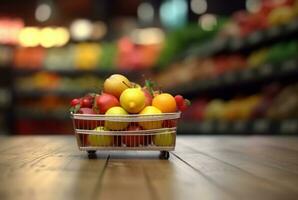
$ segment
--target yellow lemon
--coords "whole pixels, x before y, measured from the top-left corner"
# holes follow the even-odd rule
[[[126,129],[129,123],[127,122],[110,121],[105,121],[105,128],[109,129],[110,130],[122,130]],[[117,107],[113,107],[106,111],[105,115],[128,115],[128,114],[122,107],[116,106]]]
[[[129,88],[125,90],[124,90],[121,95],[120,98],[120,103],[121,105],[127,112],[132,113],[138,113],[144,108],[145,104],[145,96],[143,92],[140,88]]]
[[[145,129],[157,129],[162,127],[162,121],[145,121],[143,122],[139,122],[139,125]],[[157,108],[153,106],[148,106],[144,108],[140,113],[142,115],[146,115],[161,114],[162,112]]]
[[[94,135],[90,134],[89,136],[88,134],[88,141],[91,146],[111,146],[113,143],[113,136],[107,135]],[[106,130],[104,127],[98,127],[93,130],[100,132]]]
[[[153,138],[153,141],[156,146],[172,146],[174,142],[173,132],[171,132],[167,131],[167,132],[155,135]]]

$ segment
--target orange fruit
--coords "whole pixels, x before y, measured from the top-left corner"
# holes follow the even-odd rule
[[[176,112],[177,108],[176,102],[174,97],[171,95],[167,93],[163,93],[154,97],[152,101],[152,106],[156,107],[157,108],[163,112],[163,113],[167,113]]]

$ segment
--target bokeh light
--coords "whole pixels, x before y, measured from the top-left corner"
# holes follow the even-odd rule
[[[46,21],[50,18],[52,11],[51,7],[49,7],[51,6],[45,3],[38,5],[35,12],[35,17],[37,21],[42,22]]]
[[[159,44],[163,42],[165,37],[165,35],[163,31],[161,29],[157,28],[146,28],[142,29],[135,29],[131,34],[132,41],[136,44],[146,45],[155,44]]]
[[[55,32],[53,28],[48,28],[50,27],[41,29],[40,34],[40,45],[46,48],[52,47],[54,46],[56,41]]]
[[[94,22],[93,25],[92,30],[91,37],[93,40],[97,40],[102,38],[106,35],[107,31],[107,27],[105,23],[101,21],[96,21],[98,22]]]
[[[162,3],[162,4],[160,8],[160,13],[161,21],[163,25],[169,28],[181,27],[182,26],[186,23],[187,19],[187,4],[185,0],[169,0]]]
[[[191,0],[190,5],[191,10],[195,13],[198,14],[202,14],[206,12],[207,10],[207,4],[206,0]]]
[[[80,41],[89,39],[92,33],[92,24],[89,20],[85,19],[77,19],[71,24],[70,29],[71,37],[75,40],[76,40]]]
[[[140,4],[137,10],[137,14],[140,21],[147,23],[149,23],[153,21],[154,17],[154,9],[152,5],[153,4],[151,4],[147,2],[144,2]]]
[[[56,35],[55,41],[56,39],[55,44],[57,46],[62,46],[64,45],[69,41],[70,37],[69,31],[65,28],[59,27],[60,28],[56,28],[55,31],[55,37]]]
[[[217,24],[217,19],[215,15],[211,14],[206,14],[202,15],[199,19],[199,24],[202,28],[204,30],[209,31],[213,30],[213,29]]]
[[[3,19],[0,19],[0,43],[3,44],[17,44],[18,42],[18,37],[20,32],[24,26],[24,21],[18,18],[14,19],[5,18],[1,18]]]
[[[19,42],[22,46],[29,47],[34,47],[39,45],[40,37],[40,30],[36,27],[27,27],[23,29],[22,29],[19,34]]]
[[[261,7],[261,3],[260,0],[246,0],[246,8],[249,12],[254,13],[255,13],[259,11]]]

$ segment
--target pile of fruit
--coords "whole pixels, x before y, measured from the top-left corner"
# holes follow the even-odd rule
[[[266,119],[277,120],[296,119],[298,116],[298,84],[289,85],[283,88],[278,84],[272,84],[263,88],[261,93],[249,96],[230,99],[231,100],[215,99],[209,101],[205,99],[200,99],[194,100],[192,106],[184,115],[185,119],[200,121],[216,120],[229,121],[245,120]]]
[[[103,82],[103,79],[99,77],[89,74],[83,75],[75,77],[70,77],[66,75],[60,75],[56,73],[50,72],[45,72],[41,71],[34,74],[30,76],[21,76],[15,78],[15,85],[18,91],[53,91],[69,93],[74,92],[89,91],[93,91],[89,88],[97,88],[98,84]],[[68,106],[68,103],[64,105]]]
[[[239,36],[244,37],[250,34],[255,31],[260,30],[266,29],[270,27],[282,25],[287,23],[296,19],[298,15],[298,0],[282,0],[284,1],[269,0],[263,1],[259,1],[259,5],[256,5],[256,10],[253,12],[249,12],[245,10],[236,12],[229,21],[223,28],[220,32],[221,35]]]
[[[143,88],[140,85],[130,81],[125,76],[118,74],[113,74],[103,82],[103,92],[100,94],[89,94],[81,98],[76,98],[71,101],[71,113],[86,114],[100,114],[104,116],[125,116],[130,114],[151,115],[166,113],[174,113],[180,111],[184,111],[190,103],[187,99],[185,99],[180,95],[173,96],[170,94],[161,92],[151,81],[146,80]],[[106,121],[98,126],[98,124],[90,123],[87,128],[85,127],[80,127],[79,123],[76,124],[76,128],[88,129],[98,131],[136,131],[166,128],[176,126],[176,124],[171,124],[171,120],[166,120],[162,121],[124,122]],[[151,144],[151,138],[153,138],[154,145],[163,146],[170,146],[173,142],[172,133],[170,132],[166,134],[156,135],[153,137],[141,138],[139,137],[146,137],[141,135],[128,135],[120,139],[121,145],[132,146],[146,145]],[[119,138],[114,138],[110,135],[93,135],[89,134],[87,139],[88,145],[95,146],[108,146],[112,145],[115,139],[119,140]],[[139,141],[133,143],[130,141]]]
[[[0,52],[3,53],[0,57],[0,61],[12,64],[17,68],[24,69],[39,69],[43,68],[51,70],[85,70],[108,69],[135,70],[145,69],[153,67],[159,54],[161,48],[161,44],[143,45],[136,44],[130,39],[126,37],[118,39],[118,41],[102,43],[101,44],[92,42],[85,43],[71,44],[63,47],[49,48],[49,49],[41,47],[17,48],[6,47],[6,48],[1,47]]]
[[[213,57],[199,58],[195,57],[182,60],[182,61],[173,63],[167,70],[156,75],[155,80],[158,84],[163,85],[164,88],[174,88],[180,85],[193,81],[199,81],[216,78],[226,73],[234,72],[243,70],[251,68],[260,68],[266,66],[266,64],[270,64],[277,65],[281,64],[289,59],[293,59],[297,57],[298,51],[298,40],[291,40],[286,42],[280,42],[268,47],[259,49],[256,50],[247,55],[237,54],[226,54],[211,56]],[[175,81],[172,81],[172,77],[176,77]]]

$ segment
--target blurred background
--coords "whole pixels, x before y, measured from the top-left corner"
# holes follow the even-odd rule
[[[227,1],[215,0],[100,0],[1,0],[0,7],[0,134],[73,134],[72,125],[69,115],[69,103],[72,98],[81,96],[89,92],[100,92],[102,81],[112,73],[121,73],[133,80],[142,83],[145,78],[156,81],[164,91],[174,94],[180,94],[192,101],[191,107],[184,113],[179,125],[178,134],[273,134],[277,135],[298,133],[298,0],[231,0]]]

